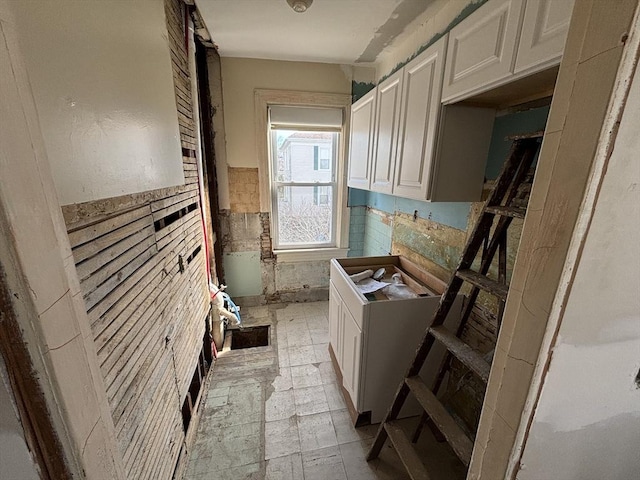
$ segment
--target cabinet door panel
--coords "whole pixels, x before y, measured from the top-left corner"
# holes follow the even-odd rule
[[[516,62],[515,74],[526,70],[536,71],[547,68],[560,62],[563,52],[573,7],[573,0],[527,0],[522,30]]]
[[[374,147],[373,168],[371,183],[371,190],[386,193],[392,192],[397,142],[397,130],[401,100],[402,76],[404,70],[400,70],[381,83],[377,89],[375,129],[374,135],[375,139]]]
[[[521,16],[524,0],[490,0],[449,32],[449,41],[443,89],[443,101],[447,102],[489,89],[493,85],[512,75]]]
[[[343,376],[343,385],[350,395],[353,402],[357,409],[358,400],[360,372],[361,346],[362,336],[361,331],[348,309],[343,307],[341,311],[342,326],[342,359],[341,363]]]
[[[398,150],[393,193],[399,195],[420,200],[427,200],[428,190],[432,167],[441,94],[443,63],[443,58],[446,46],[446,36],[441,40],[407,64],[405,68],[399,130]]]
[[[340,326],[341,316],[341,298],[336,289],[334,283],[330,280],[329,305],[329,337],[332,348],[336,358],[340,364],[341,358]]]
[[[374,122],[375,110],[376,92],[375,88],[353,104],[351,112],[351,121],[348,186],[368,190],[370,187],[370,180]]]

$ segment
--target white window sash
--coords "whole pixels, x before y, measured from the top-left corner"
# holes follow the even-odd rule
[[[272,222],[273,226],[272,236],[275,251],[288,249],[301,250],[328,247],[334,248],[338,246],[337,229],[340,213],[340,206],[337,205],[338,197],[337,167],[339,163],[338,155],[341,138],[341,132],[336,131],[331,143],[332,154],[330,159],[331,181],[325,182],[304,182],[280,181],[276,180],[277,172],[274,163],[277,159],[277,146],[274,137],[274,131],[282,129],[269,123],[269,131],[270,153],[269,157],[272,173],[270,182]],[[300,187],[327,186],[332,187],[331,203],[332,210],[329,242],[310,242],[302,244],[280,242],[280,225],[278,211],[278,205],[281,200],[278,195],[278,187],[287,187],[285,186]],[[308,131],[321,131],[320,129],[308,127]],[[301,130],[290,124],[289,130]]]

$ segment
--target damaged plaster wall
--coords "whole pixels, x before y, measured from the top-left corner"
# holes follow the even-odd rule
[[[255,133],[254,90],[267,89],[350,94],[355,68],[342,65],[222,57],[221,63],[224,118],[228,172],[229,209],[221,211],[221,238],[225,278],[230,295],[243,298],[242,302],[246,305],[268,301],[300,301],[326,298],[328,294],[329,261],[282,263],[275,258],[272,252],[269,212],[260,212],[260,184],[269,180],[258,176],[258,163]],[[371,72],[361,69],[356,74],[356,78],[372,78]]]
[[[436,41],[443,35],[487,1],[488,0],[432,0],[425,10],[396,37],[391,44],[386,46],[376,60],[378,82],[400,68],[419,53]]]
[[[518,479],[527,480],[540,478],[573,479],[620,479],[635,478],[640,470],[640,407],[640,254],[640,166],[637,155],[640,150],[640,139],[637,134],[640,124],[640,79],[637,66],[610,159],[599,166],[597,161],[591,191],[599,188],[593,201],[588,193],[573,241],[574,248],[584,242],[576,264],[565,267],[574,274],[552,348],[552,355],[523,453]],[[601,171],[604,178],[598,187]]]

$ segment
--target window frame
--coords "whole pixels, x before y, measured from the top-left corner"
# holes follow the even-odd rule
[[[336,186],[334,214],[335,220],[335,247],[272,249],[279,262],[290,262],[320,260],[345,256],[348,250],[349,218],[349,210],[347,206],[346,168],[348,155],[347,134],[349,130],[350,120],[351,95],[296,91],[256,89],[254,93],[255,123],[258,160],[258,170],[260,181],[260,211],[269,213],[272,229],[273,227],[273,216],[271,196],[271,174],[269,156],[270,131],[268,116],[268,110],[271,105],[311,107],[324,107],[341,108],[343,117],[343,122],[336,147],[338,152],[335,173]]]
[[[320,153],[326,148],[318,148],[318,171],[326,171],[331,169],[331,157],[332,155],[330,154],[327,167],[322,167],[322,160],[324,160],[320,155]],[[337,158],[337,156],[339,152],[337,148],[334,148],[332,153],[334,158]]]
[[[326,190],[320,190],[326,188],[326,186],[322,185],[315,185],[314,188],[314,200],[316,203],[316,205],[328,205],[329,203],[329,198],[330,196],[328,192],[326,193],[321,193],[325,191]],[[321,201],[323,196],[327,197],[327,198],[326,202]],[[334,195],[331,197],[335,197],[335,193]],[[334,190],[335,192],[335,187]]]
[[[341,131],[325,131],[335,136],[332,140],[330,149],[329,168],[322,170],[330,172],[333,165],[333,171],[331,177],[328,181],[308,181],[278,180],[274,166],[277,162],[277,146],[274,141],[275,132],[286,130],[297,132],[306,131],[317,132],[312,128],[304,128],[293,125],[289,128],[269,128],[270,175],[271,193],[271,235],[275,251],[290,250],[306,250],[322,248],[337,248],[336,228],[338,221],[338,215],[336,206],[338,185],[337,179],[338,175],[337,168],[340,161],[339,146],[341,138]],[[313,187],[312,194],[315,206],[321,204],[317,202],[318,196],[317,191],[318,187],[327,187],[332,189],[331,202],[334,206],[331,221],[331,238],[325,242],[312,242],[304,244],[288,244],[280,241],[279,234],[279,217],[277,205],[281,201],[278,187]],[[314,146],[314,156],[317,147],[319,153],[320,148],[312,142],[298,142],[298,146]],[[293,199],[293,195],[288,195],[289,199]],[[330,203],[328,198],[326,204]]]

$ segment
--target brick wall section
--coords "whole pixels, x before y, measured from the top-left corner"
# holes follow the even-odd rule
[[[269,213],[264,212],[259,214],[262,230],[260,237],[260,248],[261,260],[269,259],[273,259],[274,257],[272,248],[272,244],[270,232],[270,218]]]
[[[232,213],[260,213],[259,179],[257,168],[234,168],[230,167],[228,170],[229,182],[230,209]]]

